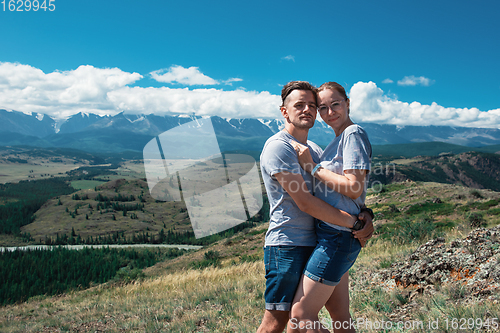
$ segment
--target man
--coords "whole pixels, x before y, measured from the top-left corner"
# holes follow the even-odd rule
[[[264,257],[266,272],[266,289],[265,293],[266,309],[258,333],[282,332],[287,324],[294,294],[303,272],[304,267],[316,243],[313,217],[335,224],[351,228],[356,221],[356,217],[335,208],[312,195],[313,185],[313,176],[301,168],[295,151],[290,141],[296,141],[308,146],[315,163],[319,163],[320,148],[312,142],[307,141],[308,132],[315,122],[317,110],[315,88],[305,81],[291,81],[282,88],[282,105],[280,109],[285,121],[285,128],[267,140],[260,158],[261,170],[270,205],[270,225],[265,237]],[[367,240],[373,231],[371,220],[367,213],[359,218],[367,221],[366,226],[354,236],[362,240]]]

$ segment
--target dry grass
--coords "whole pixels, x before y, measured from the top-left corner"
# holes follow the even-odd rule
[[[47,298],[39,297],[22,304],[0,308],[0,332],[132,332],[254,332],[259,325],[263,311],[264,271],[262,261],[233,264],[228,260],[223,267],[200,270],[183,270],[150,278],[127,285],[105,285],[56,297]],[[366,265],[372,251],[383,257],[384,255],[397,256],[397,249],[384,250],[378,244],[372,248],[368,247],[351,272],[351,310],[361,332],[380,332],[381,330],[366,325],[367,320],[375,324],[392,322],[395,328],[386,332],[397,332],[397,321],[410,326],[412,322],[423,323],[426,329],[404,330],[410,332],[437,332],[426,328],[431,321],[438,321],[443,329],[447,319],[450,326],[454,318],[478,318],[484,322],[488,319],[500,315],[500,305],[492,300],[486,300],[464,304],[456,300],[457,291],[444,288],[432,296],[420,295],[409,301],[410,290],[396,289],[392,291],[385,291],[373,285],[370,277],[377,269],[377,264]]]
[[[5,332],[33,332],[48,331],[52,332],[77,331],[85,332],[98,330],[110,332],[247,332],[255,330],[261,319],[263,304],[262,293],[264,289],[263,266],[261,262],[255,262],[229,266],[222,268],[208,268],[204,270],[190,270],[169,274],[123,286],[109,287],[102,286],[53,298],[37,299],[18,305],[0,308],[0,331]]]

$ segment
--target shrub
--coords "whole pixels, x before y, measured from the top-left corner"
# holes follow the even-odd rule
[[[490,215],[500,215],[500,208],[492,208],[494,209],[490,209],[486,212]]]
[[[204,255],[205,260],[207,260],[218,261],[221,257],[219,252],[218,251],[208,250]]]
[[[472,190],[471,189],[470,194],[473,196],[479,199],[480,199],[484,198],[482,194],[477,190]]]
[[[376,233],[380,235],[382,239],[390,240],[392,242],[399,245],[408,244],[415,242],[421,242],[435,236],[435,229],[438,227],[430,216],[423,216],[422,218],[416,221],[412,221],[409,219],[403,219],[391,224],[387,224],[376,230]]]
[[[240,262],[250,262],[261,261],[262,259],[258,254],[248,255],[244,254],[240,256]]]
[[[385,259],[380,262],[379,264],[379,268],[384,269],[391,267],[391,266],[393,262],[393,261],[390,257],[389,259]]]
[[[204,253],[204,259],[200,261],[192,262],[190,265],[192,268],[199,269],[205,268],[210,266],[217,267],[219,266],[221,257],[220,253],[218,251],[210,250]]]
[[[389,206],[389,210],[393,213],[398,213],[399,211],[399,210],[396,206],[395,204],[390,204]]]
[[[455,206],[449,203],[444,203],[438,197],[432,201],[428,201],[415,204],[410,207],[405,213],[409,215],[414,215],[424,213],[429,214],[450,215],[455,212]]]
[[[471,227],[476,228],[481,227],[486,225],[486,223],[482,214],[474,212],[473,212],[469,214],[467,218]]]
[[[130,268],[131,267],[127,266],[118,270],[116,274],[115,279],[125,283],[129,283],[134,281],[145,277],[145,275],[142,271],[141,269],[137,268],[130,269]]]

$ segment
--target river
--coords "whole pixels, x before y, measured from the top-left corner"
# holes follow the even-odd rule
[[[80,250],[86,248],[107,248],[105,247],[114,248],[174,248],[190,250],[197,250],[202,248],[202,246],[190,245],[183,245],[161,244],[111,244],[107,245],[33,245],[14,247],[0,247],[0,252],[8,251],[23,250],[49,250],[60,246],[67,249],[74,250]]]

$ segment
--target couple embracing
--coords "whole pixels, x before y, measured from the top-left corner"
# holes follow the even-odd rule
[[[340,322],[342,328],[334,332],[353,332],[349,310],[348,270],[354,263],[361,249],[373,233],[373,212],[364,205],[367,178],[370,170],[371,146],[365,131],[351,121],[349,114],[349,100],[342,86],[334,82],[327,82],[317,89],[305,81],[292,81],[284,86],[281,93],[282,103],[280,109],[285,121],[285,128],[267,140],[260,158],[261,170],[270,205],[270,224],[265,238],[264,257],[266,274],[265,311],[258,333],[271,332],[282,332],[286,326],[288,332],[329,332],[319,324],[318,313],[324,305],[335,323]],[[335,138],[324,150],[307,139],[309,129],[314,125],[317,113],[335,131]]]

